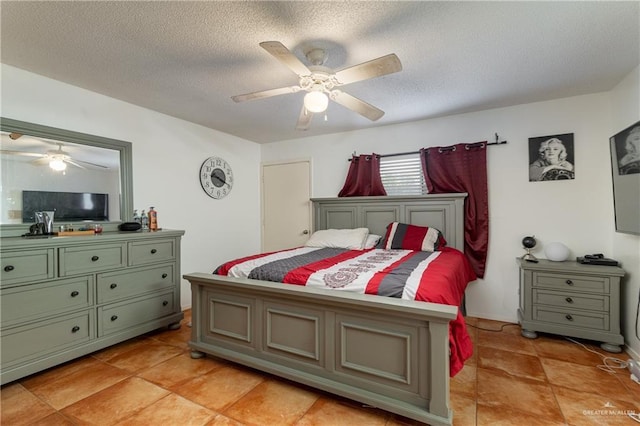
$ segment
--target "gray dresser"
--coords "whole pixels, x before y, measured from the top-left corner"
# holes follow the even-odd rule
[[[3,384],[164,326],[177,329],[183,316],[180,307],[180,244],[183,231],[162,230],[155,232],[109,232],[99,235],[27,239],[19,237],[1,238],[0,296],[1,310],[0,334],[1,362],[0,380]]]
[[[536,331],[587,339],[603,342],[600,347],[610,352],[620,352],[624,340],[620,330],[620,281],[625,273],[620,267],[608,266],[584,265],[573,261],[555,262],[542,259],[537,263],[528,262],[517,258],[520,269],[520,285],[519,289],[520,307],[518,312],[523,336],[530,338],[537,338]]]

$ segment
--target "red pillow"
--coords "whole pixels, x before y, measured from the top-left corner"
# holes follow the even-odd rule
[[[422,251],[438,251],[447,244],[445,239],[441,232],[435,228],[426,227],[395,222],[388,224],[385,237],[376,248],[389,249],[400,249]]]

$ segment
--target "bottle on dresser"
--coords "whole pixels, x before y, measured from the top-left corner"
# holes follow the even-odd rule
[[[149,219],[147,215],[146,213],[145,215],[145,210],[143,209],[141,213],[141,227],[143,231],[148,230],[149,230]]]
[[[148,214],[149,230],[154,231],[158,230],[157,213],[153,206],[149,208]]]

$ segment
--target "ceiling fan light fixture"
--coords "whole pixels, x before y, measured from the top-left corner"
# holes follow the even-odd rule
[[[53,158],[49,163],[49,167],[54,170],[57,171],[62,171],[66,170],[67,166],[65,162],[61,159],[57,158]]]
[[[318,113],[323,112],[327,109],[328,105],[328,98],[326,94],[322,92],[318,91],[311,91],[305,95],[304,100],[304,105],[307,110],[314,113]]]

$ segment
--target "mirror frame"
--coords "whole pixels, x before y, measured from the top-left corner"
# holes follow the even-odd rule
[[[0,131],[20,133],[29,136],[39,137],[77,144],[109,149],[119,151],[120,157],[120,181],[121,185],[120,204],[120,221],[104,222],[104,232],[117,231],[117,227],[120,223],[131,220],[133,209],[132,151],[132,144],[129,142],[67,130],[6,118],[0,117]],[[29,224],[0,224],[0,237],[19,236],[28,232]]]

